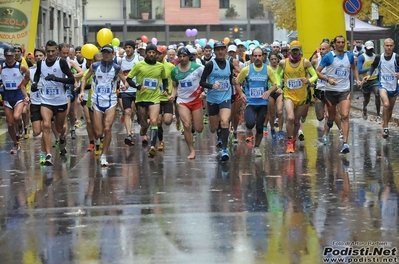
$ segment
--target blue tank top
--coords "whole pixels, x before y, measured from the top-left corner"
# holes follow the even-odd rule
[[[226,60],[226,65],[225,69],[221,70],[213,58],[211,61],[213,64],[213,69],[211,73],[208,77],[208,83],[212,85],[219,81],[220,85],[219,89],[208,89],[207,98],[207,102],[212,103],[219,104],[227,100],[231,100],[232,94],[232,86],[230,82],[230,77],[231,73],[229,60]]]
[[[252,63],[249,67],[249,72],[247,77],[246,78],[247,86],[245,91],[247,99],[247,104],[250,105],[268,105],[268,100],[263,99],[262,96],[265,91],[267,91],[268,81],[268,75],[267,68],[266,64],[263,64],[263,68],[260,72],[256,71]]]

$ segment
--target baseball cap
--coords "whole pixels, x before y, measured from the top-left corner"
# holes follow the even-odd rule
[[[140,43],[139,45],[138,43],[137,49],[144,49],[145,50],[147,46],[147,44],[145,43]]]
[[[158,52],[163,54],[167,53],[167,51],[166,46],[158,46],[157,49]]]
[[[236,42],[236,45],[239,46],[240,45],[245,46],[244,43],[240,40]]]
[[[290,49],[292,50],[297,49],[301,50],[301,43],[299,41],[295,40],[291,42],[290,45]]]
[[[374,43],[371,41],[366,41],[365,46],[366,49],[373,49],[374,47]]]
[[[4,56],[8,56],[15,55],[15,53],[14,48],[10,47],[6,47],[4,50]]]
[[[114,49],[111,45],[107,44],[105,45],[101,48],[101,52],[106,52],[113,53],[114,51]]]
[[[229,45],[228,48],[228,52],[232,51],[235,52],[237,51],[237,46],[233,45]]]
[[[34,57],[33,53],[29,52],[28,52],[26,56],[26,58],[31,59],[35,58]]]

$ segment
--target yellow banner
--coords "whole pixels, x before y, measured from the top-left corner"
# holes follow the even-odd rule
[[[0,0],[0,42],[6,42],[14,44],[18,44],[25,47],[27,51],[34,51],[35,46],[40,0]]]
[[[345,20],[343,6],[343,0],[296,0],[296,12],[297,22],[298,40],[301,42],[305,58],[309,59],[312,54],[319,46],[324,38],[331,40],[338,35],[346,36]]]

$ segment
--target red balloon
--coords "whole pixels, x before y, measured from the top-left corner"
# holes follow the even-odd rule
[[[142,42],[147,43],[148,43],[148,37],[144,35],[141,37]]]

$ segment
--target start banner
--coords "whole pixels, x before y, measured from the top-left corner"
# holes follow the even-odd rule
[[[29,51],[33,51],[35,47],[39,8],[40,4],[40,0],[0,0],[0,42],[6,42],[23,46]]]

